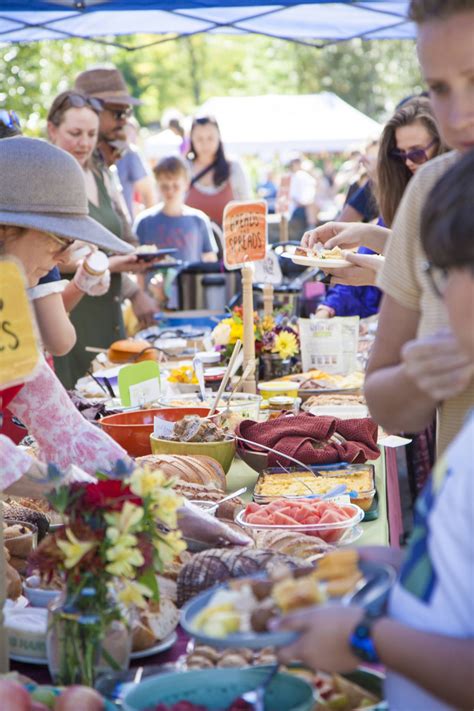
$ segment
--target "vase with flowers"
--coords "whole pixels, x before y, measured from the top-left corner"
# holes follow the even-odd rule
[[[300,347],[297,324],[285,311],[279,311],[270,316],[265,316],[261,318],[257,312],[254,313],[254,326],[255,352],[260,362],[259,375],[260,379],[266,380],[287,375],[294,371],[298,363]],[[214,328],[212,336],[215,347],[221,351],[224,359],[228,359],[232,353],[236,341],[243,338],[243,319],[241,307],[235,307],[228,317],[224,319]]]
[[[177,528],[177,512],[182,500],[173,489],[173,483],[160,472],[141,467],[128,472],[124,467],[112,478],[104,479],[100,473],[97,481],[58,486],[48,497],[52,505],[65,519],[65,525],[43,540],[31,557],[30,564],[46,580],[58,574],[64,585],[64,595],[49,609],[46,646],[50,671],[54,681],[60,685],[81,684],[93,686],[98,673],[107,669],[117,670],[127,668],[130,654],[130,635],[127,623],[131,609],[146,607],[148,600],[159,600],[159,592],[156,574],[186,547]]]

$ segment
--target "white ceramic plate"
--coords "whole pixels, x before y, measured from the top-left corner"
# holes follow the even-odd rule
[[[40,658],[18,655],[14,653],[10,653],[9,657],[11,661],[14,661],[27,664],[42,665],[42,666],[47,665],[47,660],[44,658]]]
[[[327,269],[342,268],[353,266],[350,262],[344,259],[323,259],[315,257],[311,257],[302,255],[296,255],[291,252],[283,252],[280,256],[291,259],[296,264],[313,268]]]
[[[177,640],[177,633],[173,631],[170,635],[160,642],[151,647],[144,650],[139,651],[131,653],[131,659],[134,660],[143,658],[154,655],[167,650],[173,646]]]

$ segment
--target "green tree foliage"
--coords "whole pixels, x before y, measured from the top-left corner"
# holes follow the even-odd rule
[[[49,105],[56,94],[72,85],[75,75],[88,67],[114,63],[122,70],[133,93],[145,102],[136,112],[142,123],[157,122],[166,108],[172,107],[188,114],[210,97],[228,95],[255,95],[267,93],[310,93],[331,90],[368,115],[382,121],[402,96],[421,90],[422,86],[413,41],[366,41],[358,40],[330,45],[321,49],[255,36],[199,36],[156,44],[156,36],[127,37],[123,43],[144,47],[135,51],[78,40],[54,41],[29,44],[0,46],[0,105],[16,110],[30,133],[42,133]]]

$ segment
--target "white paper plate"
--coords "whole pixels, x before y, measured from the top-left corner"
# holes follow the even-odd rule
[[[296,255],[291,252],[283,252],[280,256],[291,259],[296,264],[309,267],[323,269],[346,268],[354,265],[350,262],[344,259],[323,259],[315,257],[311,257],[302,255]]]
[[[42,666],[47,665],[47,660],[44,658],[40,658],[18,655],[14,653],[10,653],[9,660],[27,664],[41,665]]]
[[[167,650],[173,646],[177,640],[177,633],[173,631],[170,635],[160,642],[151,647],[144,650],[139,651],[131,653],[131,659],[134,660],[143,658],[151,656]]]

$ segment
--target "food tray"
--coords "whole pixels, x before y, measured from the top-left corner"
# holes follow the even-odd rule
[[[342,258],[323,258],[316,256],[311,256],[295,254],[294,252],[286,251],[279,256],[291,259],[296,264],[312,268],[318,268],[323,270],[328,269],[353,267],[353,264],[347,260]]]
[[[337,485],[342,477],[354,477],[363,472],[369,472],[369,485],[360,490],[356,499],[351,499],[351,503],[355,504],[365,511],[369,510],[373,502],[376,491],[375,486],[375,470],[372,464],[342,465],[336,465],[329,468],[314,466],[309,467],[315,474],[315,480],[323,479],[328,482],[328,489],[325,485],[323,490],[319,489],[317,480],[315,482],[314,494],[324,494]],[[285,469],[278,467],[264,469],[258,478],[255,486],[253,498],[256,503],[263,504],[268,503],[275,499],[282,498],[305,498],[310,495],[308,490],[304,493],[284,493],[284,486],[290,475],[308,481],[308,472],[297,467],[290,467]],[[280,479],[282,483],[283,491],[272,495],[259,493],[270,476],[273,481]],[[307,488],[302,485],[301,486],[302,492]]]

